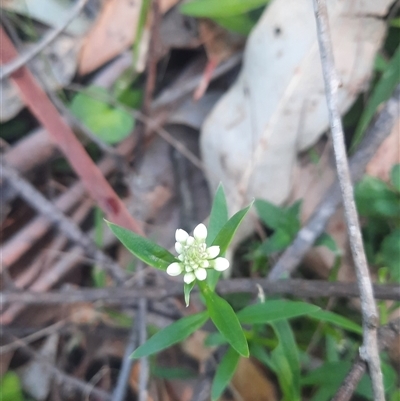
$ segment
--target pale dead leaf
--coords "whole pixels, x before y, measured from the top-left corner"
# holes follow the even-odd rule
[[[276,204],[281,204],[287,200],[293,185],[293,169],[296,164],[298,153],[312,146],[328,128],[329,122],[315,26],[315,17],[312,4],[305,0],[274,0],[269,5],[250,35],[246,45],[242,70],[236,82],[217,104],[202,126],[201,145],[203,159],[212,193],[222,181],[227,194],[230,212],[234,213],[255,198],[265,199]],[[386,12],[392,1],[366,0],[362,2],[328,1],[330,30],[336,67],[342,84],[338,94],[341,114],[345,113],[357,97],[358,93],[365,89],[371,76],[375,56],[385,36],[386,23],[373,15]],[[254,224],[247,219],[241,227],[237,239],[243,238],[254,230]],[[373,10],[373,14],[366,13],[366,9]]]

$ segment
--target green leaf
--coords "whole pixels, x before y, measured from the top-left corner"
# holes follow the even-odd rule
[[[334,241],[333,237],[326,233],[322,233],[317,239],[314,244],[315,247],[322,246],[324,246],[334,253],[337,254],[341,254],[340,250],[337,245],[335,239]]]
[[[141,346],[137,348],[131,356],[131,358],[135,359],[151,355],[161,351],[185,339],[202,326],[209,318],[207,311],[205,311],[200,313],[183,318],[161,330],[155,334]]]
[[[400,28],[400,17],[396,18],[394,18],[390,21],[390,25],[391,27]]]
[[[187,308],[189,306],[190,298],[190,294],[195,285],[195,281],[189,284],[184,283],[184,294],[185,304]]]
[[[390,190],[386,183],[376,178],[368,176],[366,176],[356,185],[355,194],[357,209],[360,215],[367,217],[397,217],[400,212],[400,207],[397,195],[394,191]]]
[[[392,186],[398,191],[400,192],[400,164],[397,164],[392,167],[390,175],[390,178]]]
[[[237,313],[237,317],[242,324],[264,324],[279,320],[292,318],[307,314],[313,313],[321,309],[318,306],[303,302],[290,301],[286,300],[272,300],[261,303],[248,306]]]
[[[0,397],[2,401],[24,401],[23,395],[19,378],[14,372],[9,371],[1,378],[0,387]]]
[[[261,345],[256,343],[251,342],[250,345],[250,351],[251,355],[267,366],[268,368],[274,372],[276,372],[277,368],[271,357]]]
[[[212,401],[216,401],[230,382],[234,374],[239,361],[240,356],[234,349],[230,347],[224,356],[219,365],[217,369],[212,385],[211,393],[211,397]]]
[[[224,28],[230,31],[238,33],[244,36],[249,35],[252,29],[257,22],[250,18],[248,14],[241,14],[239,15],[235,15],[226,17],[214,18],[215,22]]]
[[[216,245],[220,246],[220,255],[224,255],[238,228],[240,224],[248,212],[252,204],[243,209],[239,211],[227,221],[218,233],[216,237],[212,243],[212,245]]]
[[[218,346],[222,345],[227,344],[227,341],[223,335],[219,332],[213,332],[208,335],[204,342],[204,345],[212,347],[213,346]]]
[[[273,364],[275,367],[277,376],[286,399],[293,401],[300,401],[300,360],[297,345],[292,330],[287,320],[282,320],[271,323],[280,344],[274,349],[271,355]]]
[[[198,284],[205,299],[207,308],[211,319],[217,328],[235,350],[241,355],[247,357],[250,355],[246,338],[235,313],[229,303],[210,290],[210,289],[205,282],[198,281]]]
[[[228,210],[226,198],[222,184],[220,184],[215,194],[211,211],[210,216],[208,228],[208,234],[206,240],[207,247],[211,246],[211,245],[219,232],[222,228],[228,221]]]
[[[277,206],[270,202],[260,199],[255,200],[255,207],[260,218],[266,226],[270,228],[275,230],[279,229],[282,223],[285,218],[285,212],[284,208]]]
[[[166,270],[170,263],[179,262],[169,251],[153,242],[131,231],[107,221],[106,222],[114,234],[128,250],[145,263],[161,270]]]
[[[336,362],[326,362],[320,367],[301,377],[301,386],[319,386],[319,392],[323,391],[323,393],[319,393],[319,397],[314,396],[312,400],[321,401],[329,400],[336,392],[350,368],[351,368],[351,363],[347,361],[340,361]]]
[[[174,380],[178,379],[179,380],[192,379],[196,377],[196,374],[192,371],[186,368],[176,368],[156,366],[151,367],[151,374],[156,377],[168,380]]]
[[[389,268],[392,278],[397,281],[400,281],[400,227],[394,231],[390,235],[386,236],[382,242],[379,252],[379,259],[383,264]]]
[[[265,5],[270,1],[268,0],[217,0],[219,1],[211,0],[195,0],[184,4],[180,7],[180,11],[184,14],[196,17],[217,18],[226,17],[236,15],[240,15],[247,12]]]
[[[379,105],[387,100],[391,95],[395,87],[400,81],[400,46],[399,46],[389,63],[387,68],[373,90],[366,106],[361,116],[355,132],[351,146],[351,150],[353,150],[361,140]]]
[[[279,229],[274,232],[274,234],[268,238],[258,247],[257,252],[259,252],[263,255],[268,256],[281,251],[288,247],[292,241],[292,236],[285,231],[280,229]]]
[[[320,386],[320,390],[324,390],[324,397],[315,395],[312,399],[314,401],[323,401],[331,399],[333,395],[337,392],[337,389],[343,381],[347,373],[351,367],[351,362],[347,361],[339,361],[335,362],[326,362],[321,366],[305,375],[301,379],[301,384],[305,386]],[[364,374],[356,390],[357,394],[362,396],[373,401],[372,388],[369,376]],[[384,386],[386,391],[393,386],[396,380],[396,374],[392,368],[386,364],[382,362],[382,371],[384,378]]]
[[[313,319],[325,322],[331,323],[337,326],[358,334],[362,334],[362,330],[361,326],[344,317],[337,314],[331,311],[319,310],[308,315]]]
[[[301,224],[300,219],[300,213],[301,201],[297,201],[291,206],[287,208],[277,206],[265,200],[256,200],[255,205],[259,216],[266,226],[274,230],[277,237],[276,239],[269,238],[274,242],[274,245],[266,246],[268,248],[279,248],[278,250],[284,249],[292,240],[295,236],[300,228]]]
[[[70,110],[74,115],[78,119],[103,141],[110,144],[118,143],[124,139],[133,131],[134,125],[134,119],[130,114],[123,110],[111,106],[103,100],[108,98],[107,90],[103,88],[92,86],[87,91],[77,94],[73,99],[70,106]]]

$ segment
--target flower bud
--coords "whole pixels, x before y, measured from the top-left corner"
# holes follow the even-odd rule
[[[177,242],[181,243],[185,243],[189,235],[186,231],[181,229],[177,229],[176,231],[175,238]]]
[[[221,257],[218,257],[214,262],[214,269],[218,271],[223,271],[227,269],[228,269],[229,265],[229,261],[225,258]]]
[[[206,239],[207,235],[207,229],[204,224],[200,223],[200,224],[196,226],[193,232],[193,234],[196,240],[200,241],[204,241]]]
[[[183,269],[182,265],[176,261],[168,266],[166,272],[171,276],[177,276],[182,273]]]
[[[205,269],[203,268],[197,268],[194,272],[195,275],[198,280],[202,281],[206,279],[207,275],[207,273]]]
[[[190,272],[191,273],[186,273],[184,276],[184,281],[186,284],[190,284],[191,283],[195,280],[195,276],[194,273]]]
[[[220,251],[220,247],[218,246],[212,246],[208,248],[207,249],[206,251],[209,259],[213,259],[217,257],[219,255]]]

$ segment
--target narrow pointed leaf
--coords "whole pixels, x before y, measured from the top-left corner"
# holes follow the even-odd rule
[[[189,284],[184,283],[184,294],[185,304],[187,308],[189,306],[190,298],[190,294],[193,288],[194,288],[195,282],[193,282]]]
[[[280,383],[286,387],[281,389],[285,394],[286,398],[295,401],[300,401],[300,360],[298,348],[291,328],[287,320],[282,320],[271,323],[271,324],[279,341],[279,344],[272,353],[273,362],[279,372],[276,372],[278,376]],[[290,383],[286,382],[290,379]]]
[[[215,194],[211,211],[210,216],[208,228],[208,233],[206,241],[207,246],[211,245],[218,233],[226,223],[228,220],[228,210],[227,203],[224,191],[222,184],[220,184]]]
[[[224,356],[220,363],[218,367],[212,384],[211,395],[212,401],[216,401],[230,382],[234,374],[239,361],[240,356],[234,349],[230,347]]]
[[[217,1],[213,0],[193,0],[185,3],[180,7],[180,11],[184,14],[196,17],[214,18],[219,17],[223,17],[235,15],[240,15],[252,10],[263,6],[269,2],[269,0],[221,0]]]
[[[224,255],[229,246],[229,245],[233,238],[240,224],[248,212],[252,204],[243,209],[238,212],[227,221],[218,233],[212,244],[212,245],[216,245],[220,246],[220,255]]]
[[[128,250],[145,263],[161,270],[166,270],[169,265],[174,262],[180,262],[169,251],[153,242],[131,231],[107,221],[106,222],[114,234]]]
[[[279,320],[292,318],[316,312],[321,309],[318,306],[303,302],[299,302],[283,300],[271,300],[263,303],[256,304],[246,307],[237,313],[237,317],[242,324],[264,324]]]
[[[135,350],[131,357],[135,359],[151,355],[161,351],[177,343],[182,341],[202,326],[206,322],[209,317],[207,311],[201,313],[183,318],[161,330],[154,335],[142,345]]]
[[[234,311],[227,301],[212,292],[205,282],[197,282],[205,299],[207,308],[211,319],[217,328],[226,339],[231,346],[241,355],[247,357],[249,356],[248,344],[241,326]]]
[[[330,323],[347,330],[358,334],[362,334],[362,327],[359,325],[348,319],[333,312],[322,310],[320,310],[310,314],[309,315],[312,319],[316,319],[321,321]]]

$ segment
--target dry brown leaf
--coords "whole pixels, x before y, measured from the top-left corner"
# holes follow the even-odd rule
[[[173,6],[174,6],[181,0],[159,0],[159,5],[161,13],[163,14],[170,10]]]
[[[142,4],[142,0],[110,0],[105,3],[98,19],[87,36],[81,51],[79,63],[79,73],[83,75],[91,72],[110,60],[125,50],[134,42]],[[160,7],[161,13],[165,13],[180,0],[160,0]],[[143,46],[141,46],[141,59],[146,58],[142,53],[147,53],[149,30],[145,28],[143,35]],[[146,26],[150,26],[149,22],[152,18],[148,18]]]
[[[400,119],[398,119],[394,125],[391,133],[384,141],[368,164],[366,170],[366,174],[376,177],[386,182],[390,182],[389,181],[390,172],[394,164],[400,163]]]
[[[186,340],[182,344],[182,350],[188,355],[194,359],[200,362],[204,362],[211,357],[212,353],[215,351],[215,347],[207,347],[203,344],[208,335],[208,333],[204,331],[199,330],[194,333]]]
[[[81,51],[79,63],[79,74],[86,74],[96,69],[120,53],[133,43],[140,14],[141,5],[141,1],[129,0],[110,0],[105,3],[98,19],[93,27],[87,36]]]
[[[211,20],[204,19],[199,21],[199,32],[200,40],[203,44],[207,54],[208,62],[203,74],[202,80],[199,85],[194,95],[194,99],[197,100],[203,96],[209,84],[213,72],[220,63],[236,53],[238,49],[242,47],[244,43],[243,37],[239,35],[230,32],[222,28]]]
[[[232,384],[234,388],[239,394],[242,400],[251,401],[277,401],[276,389],[274,385],[266,376],[259,367],[251,359],[245,358],[241,358],[234,376],[232,380]]]

